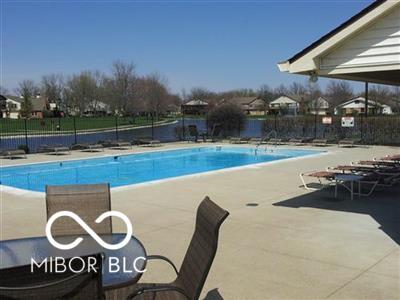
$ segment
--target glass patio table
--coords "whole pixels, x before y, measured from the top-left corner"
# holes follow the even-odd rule
[[[90,235],[81,235],[77,236],[62,236],[54,237],[57,242],[64,244],[69,244],[77,238],[82,237],[83,239],[81,243],[72,249],[68,250],[62,250],[55,247],[48,241],[47,237],[35,237],[0,241],[0,269],[15,267],[25,265],[31,265],[32,258],[38,263],[47,258],[53,258],[58,257],[69,258],[77,256],[83,256],[98,253],[104,253],[103,268],[103,289],[111,289],[121,287],[135,283],[139,280],[146,265],[146,252],[141,242],[133,236],[126,245],[119,249],[115,250],[111,250],[101,247]],[[123,233],[116,233],[114,234],[105,234],[99,235],[104,242],[111,244],[116,244],[122,241],[127,235]],[[134,269],[134,262],[136,267]]]

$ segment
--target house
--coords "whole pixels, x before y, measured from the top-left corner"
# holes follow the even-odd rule
[[[21,110],[23,101],[24,101],[22,97],[6,95],[2,95],[1,99],[2,105],[0,102],[1,108],[1,112],[2,118],[6,118],[17,119],[21,117]],[[47,111],[50,111],[50,105],[46,98],[38,95],[30,99],[31,105],[31,111],[30,118],[44,118]],[[5,101],[5,106],[4,104]]]
[[[346,101],[335,107],[334,111],[335,115],[344,115],[365,114],[365,97],[357,97]],[[370,99],[368,101],[368,114],[393,114],[391,106],[374,101]]]
[[[400,1],[377,0],[343,23],[290,58],[277,64],[280,71],[309,76],[312,81],[317,81],[319,77],[323,77],[393,85],[400,85],[400,63],[399,54],[400,40],[398,36],[400,29]]]
[[[235,97],[230,99],[222,100],[220,104],[224,103],[228,103],[233,104],[238,106],[248,115],[265,115],[266,111],[266,105],[265,101],[258,97],[254,97],[245,96],[241,97]]]
[[[83,113],[84,116],[103,116],[110,115],[113,113],[112,112],[109,105],[103,102],[93,100],[87,104],[85,109]]]
[[[300,113],[301,105],[301,101],[298,97],[294,96],[283,95],[269,103],[269,113],[277,115],[297,115]]]
[[[325,115],[329,114],[331,106],[329,100],[328,102],[327,98],[321,96],[317,98],[310,101],[306,104],[307,106],[307,113],[315,115]]]
[[[0,116],[1,118],[5,118],[18,119],[20,116],[21,104],[22,100],[20,97],[7,95],[0,95],[0,109],[1,111]]]
[[[209,106],[208,102],[198,99],[193,99],[181,105],[181,112],[182,114],[193,115],[200,115],[205,114],[208,112]]]

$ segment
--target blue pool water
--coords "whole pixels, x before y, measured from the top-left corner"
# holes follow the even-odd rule
[[[128,185],[175,177],[234,167],[316,154],[321,151],[303,150],[290,150],[280,149],[270,153],[261,148],[255,156],[255,148],[221,146],[161,151],[117,156],[113,156],[80,160],[34,164],[1,168],[1,184],[22,189],[36,191],[44,191],[46,185],[78,184],[101,183],[108,182],[113,187]]]

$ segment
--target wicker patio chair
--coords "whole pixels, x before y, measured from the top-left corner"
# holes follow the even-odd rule
[[[72,185],[50,186],[46,186],[46,198],[47,220],[55,213],[59,211],[70,211],[75,213],[85,222],[98,234],[108,234],[112,233],[112,221],[110,217],[99,223],[95,223],[96,218],[105,212],[111,210],[110,189],[109,184],[91,184],[87,185]],[[58,219],[53,223],[52,230],[52,235],[63,235],[86,234],[86,232],[80,225],[70,218],[63,217]]]
[[[0,299],[39,299],[43,300],[58,299],[71,299],[76,300],[99,299],[104,299],[104,294],[102,288],[102,258],[101,254],[93,254],[93,255],[81,257],[87,266],[89,259],[93,266],[93,269],[85,268],[82,272],[76,273],[69,269],[69,262],[74,270],[80,270],[82,267],[82,261],[77,259],[71,260],[66,260],[65,265],[67,266],[66,271],[59,273],[45,271],[44,267],[37,268],[31,273],[31,265],[19,266],[0,270]],[[92,263],[94,258],[97,263]]]
[[[207,197],[199,205],[197,212],[195,231],[193,235],[187,251],[179,271],[169,259],[163,256],[157,255],[151,255],[147,256],[147,260],[158,259],[164,260],[172,266],[177,276],[176,280],[168,284],[159,284],[161,283],[151,284],[141,283],[121,289],[106,291],[106,299],[145,299],[198,299],[199,297],[217,251],[219,230],[220,226],[229,214],[228,212],[217,205]]]

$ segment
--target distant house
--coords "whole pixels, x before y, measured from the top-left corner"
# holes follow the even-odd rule
[[[104,116],[112,114],[112,112],[109,105],[103,102],[99,101],[92,101],[87,104],[85,109],[83,113],[84,116]]]
[[[294,96],[283,95],[269,103],[269,113],[275,114],[278,115],[298,115],[300,111],[301,107],[301,100]]]
[[[342,103],[335,107],[334,111],[335,115],[344,115],[365,114],[365,97],[357,97]],[[369,99],[368,102],[368,114],[393,114],[391,106],[374,101]]]
[[[306,104],[307,109],[307,113],[315,115],[327,115],[329,112],[331,107],[330,103],[326,98],[321,96],[316,99],[314,99],[310,101]]]
[[[181,113],[189,115],[200,115],[205,114],[208,112],[209,106],[208,102],[198,99],[193,99],[195,100],[191,100],[181,105]]]
[[[222,100],[221,103],[227,103],[234,104],[240,107],[246,114],[251,115],[265,115],[266,111],[266,106],[265,101],[258,97],[252,97],[245,96],[241,97],[235,97],[230,99]]]
[[[23,101],[24,101],[22,97],[6,95],[1,95],[0,105],[1,107],[1,117],[6,118],[17,119],[21,117],[21,108]],[[38,95],[30,99],[31,103],[31,113],[30,118],[41,118],[45,117],[45,112],[51,110],[50,104],[47,100],[47,98]]]

